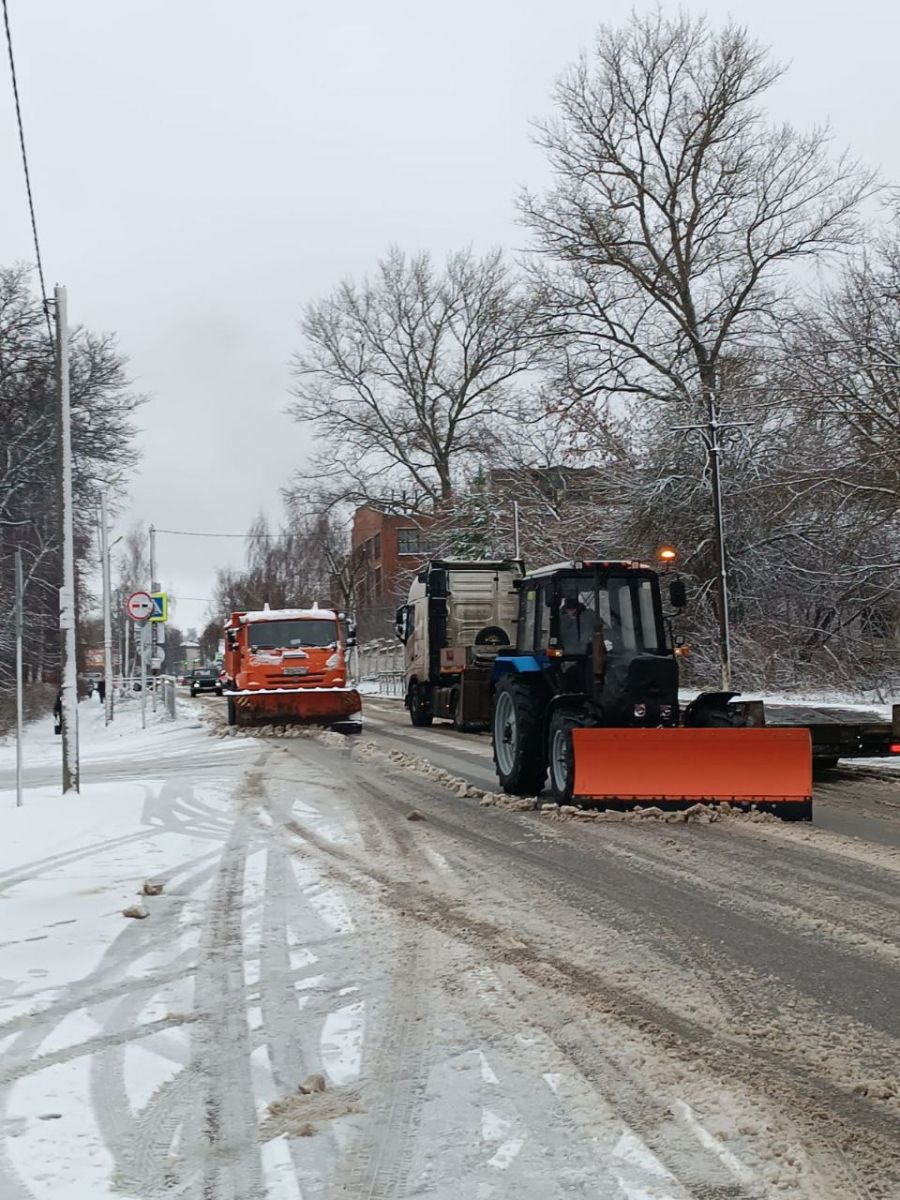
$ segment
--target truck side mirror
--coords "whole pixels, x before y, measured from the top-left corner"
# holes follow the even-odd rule
[[[349,621],[347,625],[346,644],[349,649],[357,645],[357,627],[355,622]]]
[[[396,610],[395,619],[395,629],[398,639],[405,643],[408,635],[407,629],[406,606],[401,606]]]
[[[672,580],[669,585],[669,599],[673,608],[678,609],[683,609],[687,604],[687,597],[685,583],[681,580]]]

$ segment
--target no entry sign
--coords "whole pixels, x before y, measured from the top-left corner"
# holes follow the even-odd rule
[[[140,622],[146,621],[153,615],[155,607],[152,596],[147,591],[137,591],[128,596],[125,606],[127,615],[133,620]]]

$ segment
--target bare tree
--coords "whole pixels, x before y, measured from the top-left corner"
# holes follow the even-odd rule
[[[610,394],[647,400],[696,402],[712,428],[710,488],[718,504],[718,457],[715,451],[720,363],[730,352],[768,337],[791,292],[793,268],[800,260],[844,250],[858,239],[858,205],[874,188],[873,176],[845,156],[829,159],[827,129],[805,132],[767,122],[760,101],[783,71],[741,27],[731,24],[715,31],[702,17],[665,17],[658,11],[633,18],[623,29],[601,28],[592,57],[585,56],[563,76],[556,88],[557,117],[538,125],[537,140],[547,152],[556,182],[545,196],[524,195],[522,215],[534,234],[545,324],[559,349],[562,406],[576,427],[586,429]],[[724,546],[717,529],[720,637],[724,676],[729,672]]]
[[[428,253],[408,256],[395,247],[380,262],[374,279],[344,282],[331,296],[306,308],[301,326],[306,345],[295,361],[294,417],[313,426],[323,448],[306,478],[315,480],[317,490],[354,503],[373,502],[390,509],[399,505],[407,511],[429,511],[452,496],[460,461],[481,449],[502,415],[514,405],[523,377],[536,365],[537,353],[530,299],[497,250],[479,259],[469,249],[449,255],[443,270],[436,269]]]
[[[48,340],[43,309],[32,289],[31,273],[27,267],[0,268],[0,556],[0,628],[11,611],[14,550],[22,551],[26,596],[25,651],[27,676],[36,680],[55,671],[58,661],[58,592],[60,580],[58,482],[58,411],[54,383],[54,351]],[[75,508],[75,540],[79,612],[87,609],[87,569],[93,550],[93,521],[102,482],[136,461],[132,415],[143,399],[133,393],[126,373],[126,362],[111,337],[76,328],[70,336],[70,349]],[[0,690],[11,685],[12,658],[0,632]]]

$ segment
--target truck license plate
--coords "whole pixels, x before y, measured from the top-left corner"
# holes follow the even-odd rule
[[[283,673],[287,676],[296,676],[308,674],[308,667],[285,667]]]

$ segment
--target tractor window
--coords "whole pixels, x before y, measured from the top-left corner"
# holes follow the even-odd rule
[[[612,580],[610,586],[613,596],[613,632],[622,649],[655,652],[663,648],[659,630],[657,624],[652,583],[648,579]]]
[[[539,622],[539,628],[538,648],[544,652],[550,645],[552,609],[551,604],[551,590],[553,586],[549,583],[545,583],[540,593],[540,602],[538,606]]]
[[[601,630],[609,630],[611,624],[610,599],[606,586],[601,582],[599,590],[586,580],[571,579],[563,581],[559,606],[559,622],[560,644],[564,654],[582,655],[588,653],[595,634]]]
[[[518,650],[525,652],[532,652],[534,648],[536,604],[536,588],[532,586],[522,591],[521,598],[520,620],[518,626]]]

